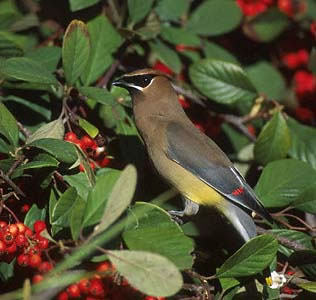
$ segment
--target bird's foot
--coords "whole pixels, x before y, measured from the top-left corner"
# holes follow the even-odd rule
[[[184,224],[183,223],[183,220],[181,219],[185,214],[184,210],[180,211],[173,210],[169,210],[168,212],[172,219],[174,221],[180,225]]]

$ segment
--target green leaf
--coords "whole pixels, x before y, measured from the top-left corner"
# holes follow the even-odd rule
[[[228,62],[235,64],[239,64],[238,60],[236,59],[234,55],[224,48],[215,43],[207,41],[203,41],[203,51],[206,58],[211,58],[216,60],[220,60]]]
[[[0,102],[0,134],[2,134],[12,145],[17,146],[18,144],[19,136],[19,132],[17,124],[17,122],[14,117],[4,104]]]
[[[69,0],[70,6],[70,10],[73,12],[89,7],[94,5],[100,1],[101,0]]]
[[[171,43],[176,45],[181,44],[188,46],[198,46],[202,43],[201,42],[198,36],[187,31],[181,28],[171,27],[167,26],[163,26],[162,28],[161,35],[162,38]]]
[[[79,87],[78,89],[80,93],[89,98],[90,99],[92,99],[97,102],[102,104],[109,105],[117,105],[117,102],[116,102],[114,97],[107,89],[95,87]]]
[[[55,71],[60,60],[61,56],[61,49],[60,47],[52,46],[48,46],[46,47],[42,47],[35,49],[33,49],[25,54],[25,57],[29,58],[39,63],[47,69],[48,71],[53,72]]]
[[[0,262],[0,281],[5,282],[9,279],[15,275],[14,269],[16,261],[14,258],[10,263],[2,262]]]
[[[28,147],[35,147],[43,150],[49,153],[60,161],[65,163],[72,164],[76,162],[77,160],[77,156],[76,147],[71,143],[56,139],[50,138],[43,138],[33,141],[32,143],[28,144]]]
[[[193,64],[189,70],[189,76],[196,88],[204,95],[217,102],[224,104],[231,104],[238,101],[246,101],[253,100],[257,95],[257,91],[248,78],[243,70],[238,66],[227,62],[210,59],[204,59]]]
[[[141,250],[159,254],[167,258],[175,264],[178,268],[182,270],[191,268],[193,263],[193,258],[191,254],[193,250],[193,242],[189,237],[185,236],[178,224],[171,220],[170,216],[163,210],[157,206],[149,203],[143,203],[136,203],[135,207],[150,206],[153,208],[139,219],[135,219],[135,223],[133,223],[124,231],[123,236],[124,241],[130,250]]]
[[[275,160],[281,159],[286,157],[289,150],[291,146],[291,138],[290,133],[285,120],[283,117],[281,112],[276,112],[270,121],[265,124],[258,137],[255,144],[254,152],[256,160],[263,165]]]
[[[29,211],[27,213],[24,219],[24,224],[29,227],[32,228],[35,221],[40,220],[41,220],[45,221],[46,213],[46,208],[37,208],[39,207],[35,204],[33,204]]]
[[[239,250],[226,260],[216,273],[217,278],[241,277],[254,275],[260,272],[266,268],[271,262],[275,256],[277,252],[278,247],[278,243],[276,239],[271,235],[265,234],[252,239],[244,245]]]
[[[304,283],[297,283],[297,285],[305,290],[310,291],[308,292],[316,293],[316,282],[308,282]]]
[[[37,155],[31,160],[31,161],[23,165],[21,165],[15,170],[22,170],[39,168],[52,167],[57,167],[59,164],[59,162],[53,157],[52,156],[45,153],[41,153]]]
[[[151,8],[154,1],[152,0],[145,0],[147,1],[139,0],[128,0],[128,9],[130,22],[133,24],[135,24],[139,22],[145,18],[149,12]]]
[[[136,189],[137,179],[137,172],[136,168],[132,165],[127,165],[121,173],[114,186],[108,198],[103,215],[99,224],[95,229],[94,233],[95,235],[107,229],[112,223],[118,219],[130,204],[133,197]]]
[[[88,197],[87,204],[84,217],[83,226],[87,226],[95,224],[99,222],[102,217],[106,203],[116,182],[120,175],[120,171],[111,169],[104,174],[98,177],[97,176],[96,184],[90,192]]]
[[[40,24],[38,16],[34,13],[29,13],[24,15],[13,23],[10,27],[9,30],[15,32],[19,31],[23,31],[29,29],[33,27],[38,27]]]
[[[305,233],[294,230],[282,229],[272,229],[274,230],[269,230],[269,234],[270,232],[275,236],[281,238],[283,237],[289,240],[300,244],[304,246],[308,249],[313,249],[312,238],[312,237]],[[279,251],[283,254],[288,257],[293,253],[294,253],[294,250],[289,248],[284,245],[283,246],[280,242],[279,247]]]
[[[1,35],[1,31],[0,34],[0,57],[7,58],[19,56],[22,56],[23,54],[23,50],[15,43],[9,39],[8,39],[4,36]]]
[[[292,203],[291,202],[291,206],[302,211],[307,212],[312,214],[316,214],[316,184],[312,184],[314,185],[309,186],[302,194],[300,198]]]
[[[53,215],[53,211],[57,203],[57,193],[55,189],[53,188],[51,188],[49,198],[49,222],[52,223]],[[53,229],[52,230],[53,232]]]
[[[1,66],[1,71],[0,69],[1,74],[9,78],[26,81],[26,82],[42,84],[49,85],[58,85],[58,82],[54,76],[39,63],[29,58],[23,57],[13,57],[15,58],[10,58],[4,61]]]
[[[69,187],[61,196],[58,200],[52,212],[52,225],[57,225],[62,227],[66,227],[70,226],[70,219],[72,212],[80,201],[82,201],[78,195],[76,189],[73,187]]]
[[[272,8],[259,15],[247,24],[248,29],[244,31],[246,34],[255,40],[262,42],[269,42],[277,37],[288,27],[289,23],[289,19],[285,14],[280,12],[277,8]]]
[[[96,127],[92,124],[86,120],[82,118],[79,118],[79,125],[90,137],[95,138],[99,133],[99,131],[97,127]]]
[[[82,75],[81,74],[81,79],[84,85],[89,85],[97,80],[105,71],[111,64],[113,60],[112,55],[118,48],[122,44],[123,40],[107,18],[107,17],[103,15],[99,15],[87,23],[88,31],[90,36],[91,44],[91,49],[89,59],[85,69]]]
[[[63,139],[64,135],[64,127],[62,119],[57,119],[55,120],[45,124],[38,129],[26,139],[26,143],[29,144],[36,140],[44,138]]]
[[[301,198],[304,193],[309,187],[315,183],[316,179],[316,171],[307,164],[301,161],[293,159],[284,159],[282,160],[274,161],[268,164],[264,169],[256,186],[257,197],[259,197],[266,207],[281,207],[286,206]]]
[[[140,291],[146,294],[158,297],[165,297],[173,295],[181,289],[183,282],[181,274],[173,263],[164,257],[157,254],[141,251],[134,251],[122,250],[120,251],[108,251],[109,257],[111,261],[115,266],[120,274],[126,278],[131,285]]]
[[[286,85],[285,81],[283,77],[279,71],[270,63],[266,61],[260,61],[246,68],[246,72],[247,72],[250,79],[256,88],[259,92],[264,94],[268,97],[272,99],[279,99],[284,96]]]
[[[83,172],[79,172],[79,173],[71,175],[64,175],[63,177],[66,182],[71,186],[76,188],[78,194],[85,200],[87,200],[89,192],[90,192],[92,188],[91,187],[87,177]]]
[[[167,46],[162,42],[159,40],[154,41],[156,42],[150,42],[150,46],[152,50],[162,62],[172,69],[175,73],[180,73],[182,66],[181,60],[176,52]]]
[[[174,21],[186,13],[190,6],[190,1],[188,0],[171,0],[173,1],[167,0],[159,0],[159,1],[155,9],[156,12],[160,18],[160,19],[165,20],[172,20]]]
[[[231,31],[237,27],[240,23],[242,19],[242,14],[240,9],[235,1],[227,0],[214,0],[210,1],[205,1],[201,3],[198,7],[191,15],[187,24],[187,30],[197,34],[213,36],[223,34]]]
[[[84,200],[78,195],[74,206],[70,214],[70,227],[71,233],[73,240],[77,241],[80,235],[81,227],[85,213],[86,201]]]
[[[78,161],[82,165],[84,169],[84,172],[88,180],[89,186],[94,186],[95,184],[95,176],[94,172],[91,167],[89,159],[86,153],[77,145],[76,146],[76,150],[78,158],[78,160],[76,163],[73,167],[77,166]]]
[[[68,26],[65,33],[63,41],[62,51],[63,67],[65,75],[66,81],[71,85],[75,83],[75,82],[84,71],[86,67],[89,58],[90,52],[90,39],[87,27],[82,21],[77,20],[73,20]]]
[[[289,150],[289,155],[293,158],[299,159],[308,163],[314,168],[316,168],[316,151],[315,153],[316,145],[316,129],[308,126],[303,125],[298,122],[288,116],[287,123],[290,130],[292,142],[290,152]]]

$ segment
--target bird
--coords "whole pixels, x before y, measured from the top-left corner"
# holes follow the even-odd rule
[[[256,236],[256,227],[252,217],[253,212],[273,224],[273,220],[245,179],[227,156],[214,141],[202,132],[191,122],[178,100],[178,96],[173,87],[170,78],[165,74],[157,70],[149,69],[141,69],[124,75],[113,82],[113,85],[127,89],[131,96],[132,100],[133,113],[136,126],[141,136],[153,165],[159,174],[182,195],[184,206],[183,211],[172,211],[172,214],[178,216],[193,215],[197,214],[201,205],[215,208],[227,218],[245,242]]]

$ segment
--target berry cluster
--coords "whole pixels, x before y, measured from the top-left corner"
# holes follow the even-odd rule
[[[95,270],[98,271],[96,275],[89,279],[85,278],[81,279],[80,281],[69,286],[57,296],[57,300],[79,299],[92,300],[102,299],[113,300],[135,299],[150,300],[165,300],[165,298],[161,297],[158,298],[150,296],[145,296],[140,293],[128,284],[127,280],[118,280],[119,278],[116,273],[115,269],[110,262],[104,261],[96,266]]]
[[[5,221],[0,221],[0,261],[4,261],[8,263],[12,261],[14,257],[17,257],[16,261],[19,266],[25,267],[29,266],[37,269],[40,273],[44,273],[48,271],[53,267],[51,263],[43,260],[42,253],[49,245],[49,240],[41,236],[41,232],[46,229],[46,225],[44,221],[38,220],[33,224],[34,232],[28,227],[22,223],[7,224]]]
[[[299,67],[306,66],[308,63],[309,58],[309,54],[306,49],[301,49],[295,52],[287,52],[283,55],[282,60],[282,61],[287,68],[292,69],[296,69]]]
[[[244,15],[249,16],[254,16],[264,12],[268,9],[268,7],[274,4],[274,0],[237,0],[237,3],[240,7]]]
[[[92,139],[87,135],[82,136],[80,140],[74,132],[67,132],[64,138],[65,141],[71,142],[75,144],[81,148],[88,156],[90,161],[90,167],[93,169],[97,168],[96,167],[96,163],[99,167],[103,168],[109,165],[110,161],[110,158],[108,157],[104,147],[100,147],[94,139]],[[84,168],[82,164],[79,167],[80,171],[83,172]]]

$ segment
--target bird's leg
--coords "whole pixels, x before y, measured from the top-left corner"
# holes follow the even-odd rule
[[[182,195],[182,200],[184,205],[184,209],[180,211],[172,210],[167,212],[172,216],[172,218],[179,223],[183,223],[182,222],[179,218],[179,217],[195,215],[197,214],[199,209],[199,205],[198,204],[183,196]]]

